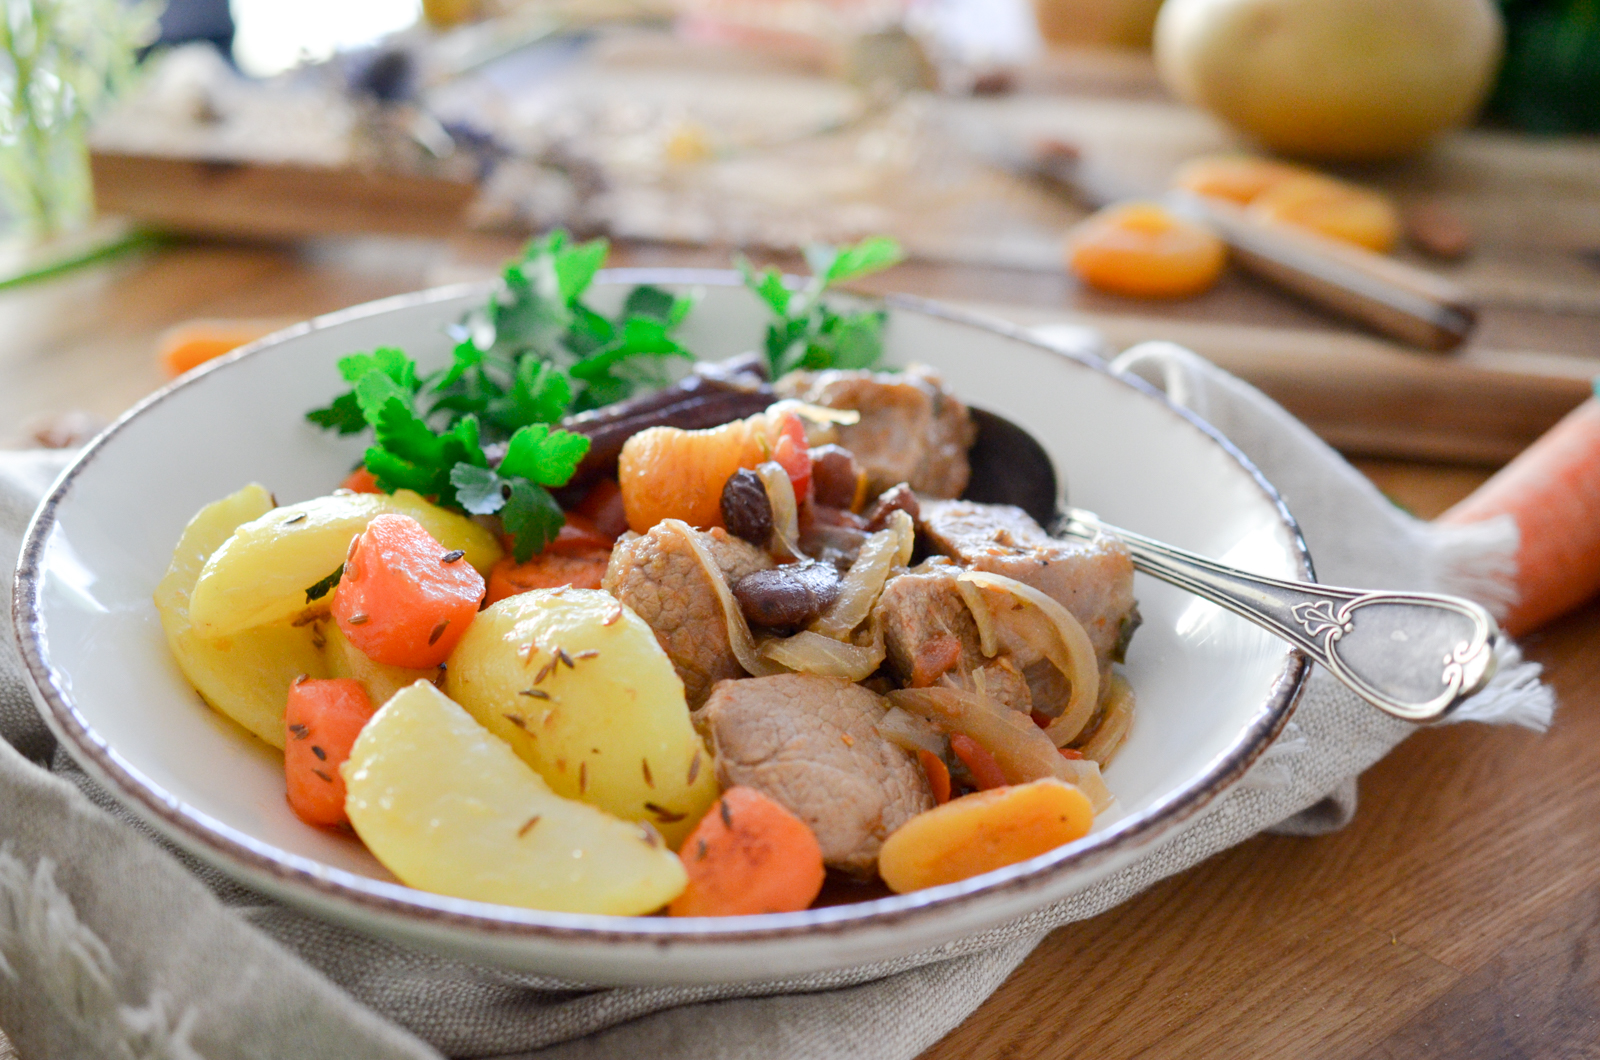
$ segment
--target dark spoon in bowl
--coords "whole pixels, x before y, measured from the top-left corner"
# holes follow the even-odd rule
[[[1101,533],[1118,538],[1128,546],[1136,569],[1187,590],[1256,623],[1300,649],[1372,705],[1397,718],[1418,723],[1436,721],[1487,684],[1494,672],[1497,623],[1484,608],[1468,600],[1440,594],[1359,590],[1257,576],[1134,533],[1103,524],[1093,513],[1065,506],[1065,497],[1049,455],[1030,433],[998,414],[974,408],[970,410],[979,431],[971,452],[972,482],[963,499],[1017,505],[1056,535],[1089,539]]]

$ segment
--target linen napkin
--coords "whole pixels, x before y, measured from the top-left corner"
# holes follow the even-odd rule
[[[833,972],[714,987],[597,989],[440,958],[326,924],[248,891],[157,839],[59,752],[29,702],[10,635],[0,642],[0,789],[0,1022],[25,1060],[77,1057],[187,1060],[290,1056],[304,1058],[538,1057],[542,1060],[639,1056],[691,1060],[758,1056],[909,1060],[965,1019],[1052,929],[1109,909],[1151,885],[1265,829],[1311,835],[1341,826],[1355,812],[1355,778],[1410,733],[1411,727],[1373,710],[1320,671],[1313,674],[1291,726],[1246,778],[1186,829],[1132,866],[1052,906],[974,937],[890,962]],[[1278,485],[1301,524],[1322,579],[1333,584],[1454,591],[1503,605],[1517,538],[1514,523],[1437,528],[1405,515],[1305,428],[1263,395],[1182,348],[1147,343],[1120,356],[1113,367],[1143,377],[1218,426]],[[1507,645],[1494,683],[1451,717],[1544,728],[1555,706],[1537,671]],[[14,558],[27,516],[67,458],[58,453],[0,453],[0,553]]]

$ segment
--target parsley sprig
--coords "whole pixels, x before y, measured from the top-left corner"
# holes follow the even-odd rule
[[[903,260],[903,251],[895,240],[880,235],[841,249],[818,244],[806,249],[806,259],[814,275],[798,292],[788,289],[779,271],[769,268],[757,274],[746,259],[739,258],[737,263],[746,285],[767,305],[774,318],[766,329],[764,349],[772,379],[796,369],[856,369],[872,367],[883,354],[882,330],[888,315],[881,309],[838,313],[821,300],[829,287],[885,269]]]
[[[670,382],[669,360],[693,358],[670,334],[692,309],[693,299],[648,286],[635,287],[614,319],[584,304],[583,298],[609,250],[605,240],[575,243],[560,229],[534,242],[502,271],[502,282],[487,303],[467,314],[451,331],[457,340],[449,366],[423,377],[406,353],[388,346],[342,358],[337,367],[351,389],[306,416],[312,423],[345,435],[371,429],[374,443],[365,453],[365,465],[385,492],[406,488],[472,514],[499,514],[513,541],[513,554],[522,563],[555,538],[565,518],[548,489],[567,484],[588,449],[586,437],[549,427],[567,413],[597,407]],[[485,444],[507,442],[505,457],[492,469]]]
[[[608,254],[606,240],[576,243],[558,229],[533,242],[506,267],[492,297],[450,329],[456,342],[449,365],[424,377],[404,351],[390,347],[348,355],[337,366],[350,389],[306,416],[313,424],[343,434],[373,431],[364,462],[382,490],[411,489],[444,505],[477,515],[498,515],[513,541],[513,556],[524,563],[556,537],[565,519],[550,490],[568,484],[591,444],[583,435],[550,427],[566,414],[601,407],[672,382],[674,361],[694,358],[673,336],[696,300],[647,285],[633,288],[616,317],[608,317],[585,303],[584,296]],[[794,368],[868,368],[881,356],[884,311],[835,312],[820,299],[829,286],[887,268],[903,257],[895,241],[880,236],[843,249],[816,246],[806,253],[815,275],[803,289],[791,292],[774,269],[758,274],[741,258],[743,279],[774,314],[766,334],[766,355],[774,378]],[[486,447],[506,446],[498,465],[492,466]]]
[[[340,372],[353,384],[352,393],[364,424],[372,429],[375,443],[366,450],[364,463],[385,493],[405,488],[436,499],[440,504],[476,514],[500,513],[518,562],[524,562],[554,539],[564,523],[564,514],[547,489],[567,483],[589,448],[589,438],[540,423],[521,426],[512,433],[499,469],[492,469],[481,440],[477,414],[464,412],[437,430],[416,409],[417,392],[406,381],[414,376],[415,366],[397,350],[382,347],[371,354],[356,354],[339,361]],[[391,374],[390,368],[404,362],[403,371]]]

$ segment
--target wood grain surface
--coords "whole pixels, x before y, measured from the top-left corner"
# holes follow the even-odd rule
[[[990,199],[1027,199],[1038,208],[1019,213],[1010,268],[962,268],[949,262],[972,259],[971,238],[940,241],[918,215],[902,223],[901,237],[927,260],[905,267],[890,282],[952,300],[1038,306],[1097,325],[1120,346],[1156,336],[1182,340],[1252,382],[1343,449],[1368,455],[1493,463],[1507,461],[1582,399],[1600,363],[1600,139],[1529,138],[1476,128],[1452,135],[1416,159],[1342,170],[1342,175],[1385,189],[1405,207],[1446,211],[1470,230],[1478,250],[1461,262],[1430,261],[1403,249],[1402,260],[1426,267],[1467,290],[1482,304],[1479,327],[1464,348],[1443,355],[1381,340],[1236,269],[1204,296],[1175,303],[1141,303],[1081,289],[1056,263],[1059,232],[1085,210],[1020,178],[995,173]],[[342,169],[318,171],[293,166],[233,165],[99,153],[94,168],[97,194],[105,208],[185,232],[283,238],[356,231],[412,235],[459,234],[473,189],[460,183]],[[1017,77],[1011,93],[945,102],[952,115],[1023,142],[1046,135],[1074,145],[1107,194],[1147,195],[1163,189],[1177,163],[1200,153],[1241,147],[1215,119],[1173,102],[1160,88],[1148,55],[1081,50],[1053,52]],[[651,68],[668,79],[677,68],[772,71],[773,56],[723,49],[688,49],[681,42],[645,35],[599,49],[617,69]],[[983,228],[979,244],[1011,245]]]
[[[926,1055],[931,1060],[1058,1060],[1069,1057],[1303,1058],[1309,1060],[1600,1056],[1600,891],[1595,870],[1600,828],[1600,616],[1597,605],[1526,641],[1530,656],[1545,664],[1563,704],[1549,735],[1470,724],[1419,732],[1361,779],[1361,810],[1348,829],[1319,839],[1258,837],[1166,882],[1099,918],[1054,932],[976,1014]],[[418,241],[343,240],[290,248],[222,243],[186,243],[0,296],[0,444],[14,444],[33,415],[83,409],[108,419],[163,382],[153,356],[162,329],[195,316],[303,316],[453,278],[504,248]],[[1422,516],[1434,515],[1488,474],[1482,466],[1388,460],[1358,465],[1392,497]],[[917,267],[891,274],[882,282],[921,293],[1060,310],[1054,288],[1032,289],[1001,275]],[[714,264],[712,252],[630,246],[620,258],[634,264]]]

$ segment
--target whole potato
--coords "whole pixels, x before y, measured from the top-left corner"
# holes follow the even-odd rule
[[[1160,12],[1155,31],[1155,54],[1164,81],[1181,99],[1203,107],[1272,148],[1303,157],[1353,160],[1391,157],[1416,150],[1438,132],[1468,122],[1492,86],[1503,44],[1503,25],[1491,0],[1167,0]]]
[[[510,597],[480,612],[446,664],[446,692],[537,771],[557,794],[587,802],[628,820],[650,822],[675,849],[719,794],[710,755],[691,724],[682,683],[647,623],[604,591],[566,588],[534,591]]]

